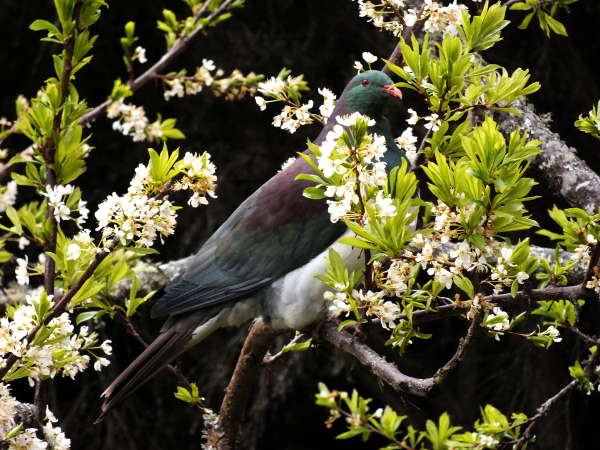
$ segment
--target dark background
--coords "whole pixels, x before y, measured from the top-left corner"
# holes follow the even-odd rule
[[[404,413],[409,413],[415,426],[447,409],[456,423],[467,426],[478,416],[478,405],[489,401],[504,411],[522,411],[532,415],[536,406],[568,381],[566,368],[581,351],[568,339],[547,352],[507,337],[498,343],[482,339],[469,356],[469,361],[432,400],[398,399],[350,361],[325,348],[288,358],[269,367],[263,375],[245,429],[247,446],[265,449],[361,448],[359,441],[334,441],[334,433],[322,425],[327,411],[311,405],[317,379],[339,389],[357,385],[364,395],[376,396],[375,405],[391,404]],[[218,67],[275,75],[284,66],[304,75],[312,88],[326,86],[339,93],[354,71],[351,66],[364,50],[387,58],[396,42],[389,35],[381,33],[358,17],[356,4],[348,0],[309,1],[289,0],[256,0],[234,13],[234,17],[194,42],[170,69],[193,68],[204,58],[214,59]],[[144,105],[151,121],[159,111],[164,117],[174,117],[187,139],[169,145],[197,152],[208,150],[217,166],[219,198],[204,208],[181,210],[177,233],[166,241],[160,258],[166,261],[192,253],[243,199],[270,177],[289,156],[302,149],[307,138],[317,135],[317,127],[305,127],[293,135],[270,126],[276,107],[261,113],[252,99],[229,102],[206,93],[165,102],[159,83],[150,83],[133,96],[133,102]],[[119,324],[109,324],[102,332],[116,344],[113,362],[99,377],[89,372],[73,382],[62,380],[52,392],[52,407],[63,422],[74,448],[136,449],[199,448],[200,421],[197,413],[172,397],[175,383],[169,374],[162,374],[101,425],[91,426],[99,404],[97,396],[109,382],[141,349]],[[573,123],[579,114],[586,113],[600,97],[600,83],[595,63],[600,50],[597,31],[600,3],[588,0],[573,5],[571,14],[561,16],[571,36],[546,38],[534,23],[526,32],[511,25],[504,33],[505,39],[485,55],[488,60],[510,68],[528,67],[543,88],[530,98],[540,112],[552,114],[552,128],[596,170],[600,170],[596,141],[574,129]],[[4,89],[0,101],[0,115],[13,120],[16,95],[32,96],[51,73],[52,44],[38,42],[41,35],[28,30],[28,25],[37,18],[54,19],[50,2],[0,0],[0,84]],[[164,39],[154,26],[164,6],[183,16],[184,2],[111,1],[93,31],[99,35],[92,63],[77,75],[76,85],[92,107],[106,98],[116,77],[126,78],[118,40],[128,19],[136,22],[140,45],[146,48],[149,62],[155,61],[164,51]],[[97,148],[88,159],[89,171],[79,180],[92,208],[110,192],[124,192],[136,165],[147,160],[146,143],[135,143],[112,130],[109,121],[103,117],[93,124],[91,143]],[[185,357],[183,369],[216,409],[239,348],[240,333],[222,331]],[[598,438],[598,428],[589,430],[593,398],[576,393],[537,429],[544,437],[538,448],[590,448],[583,436]],[[457,337],[464,333],[464,323],[452,320],[429,327],[437,339],[414,346],[400,363],[410,374],[427,376],[454,351]],[[538,221],[547,223],[541,212],[560,199],[540,185],[536,192],[543,197],[532,207]],[[145,309],[137,321],[150,337],[159,325],[148,318]],[[405,126],[401,110],[390,112],[398,135]],[[12,150],[21,149],[25,142],[13,137],[4,144]],[[514,11],[508,15],[519,24],[522,14]]]

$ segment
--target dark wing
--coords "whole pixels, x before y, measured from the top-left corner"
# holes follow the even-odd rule
[[[215,305],[247,296],[287,273],[305,264],[333,243],[344,231],[344,225],[330,223],[326,202],[307,199],[302,196],[302,190],[311,184],[304,181],[295,181],[295,176],[300,173],[309,173],[313,171],[304,160],[298,159],[294,164],[272,178],[238,207],[228,219],[191,259],[189,268],[180,280],[167,287],[165,295],[153,306],[152,316],[174,315]]]

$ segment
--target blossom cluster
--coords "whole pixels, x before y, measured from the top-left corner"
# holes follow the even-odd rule
[[[83,371],[88,367],[91,357],[95,358],[94,367],[98,371],[105,366],[110,362],[95,350],[100,350],[106,355],[110,355],[112,351],[110,341],[106,341],[99,346],[96,345],[98,338],[96,333],[90,333],[86,325],[76,331],[68,313],[64,313],[50,320],[46,326],[48,335],[43,341],[32,343],[27,341],[27,337],[40,321],[39,313],[44,303],[48,304],[53,296],[46,297],[41,290],[27,294],[25,303],[10,308],[8,316],[0,318],[0,368],[6,364],[6,358],[11,354],[19,358],[17,365],[12,368],[6,379],[27,377],[32,385],[34,380],[53,378],[58,374],[74,378],[77,373]]]
[[[149,141],[155,141],[163,137],[163,133],[161,127],[161,123],[159,119],[151,123],[150,122],[143,107],[125,103],[123,97],[111,103],[107,108],[107,117],[110,119],[117,119],[112,124],[113,129],[124,135],[132,138],[134,142]]]
[[[216,199],[215,191],[217,178],[215,174],[216,169],[214,165],[210,160],[210,155],[205,152],[201,155],[188,152],[184,156],[180,169],[183,173],[183,177],[174,184],[173,190],[189,190],[193,193],[188,201],[188,205],[195,207],[208,204],[207,195]]]
[[[174,231],[177,215],[175,205],[168,200],[162,191],[158,193],[155,192],[156,183],[151,174],[150,167],[141,163],[135,170],[135,174],[125,195],[121,196],[113,193],[99,205],[95,215],[98,222],[97,230],[102,230],[102,239],[105,246],[109,247],[118,242],[122,245],[132,244],[139,247],[151,247],[158,237],[162,238],[171,235]],[[169,186],[174,190],[190,190],[193,194],[187,203],[194,207],[208,203],[207,196],[216,198],[215,189],[216,185],[215,166],[210,160],[210,155],[206,152],[200,155],[187,152],[181,161],[176,164],[177,173],[183,175]]]
[[[406,157],[412,165],[416,165],[417,155],[417,149],[416,144],[418,139],[413,132],[413,128],[407,127],[395,141],[399,148],[404,151]]]
[[[382,218],[392,217],[396,211],[392,201],[380,188],[387,182],[386,163],[381,160],[387,148],[385,138],[376,134],[365,134],[358,140],[354,140],[352,145],[343,137],[349,128],[350,132],[362,123],[368,126],[373,126],[376,121],[355,111],[352,115],[335,117],[337,123],[327,135],[320,146],[316,155],[317,165],[327,182],[324,193],[327,200],[329,214],[333,223],[345,218],[351,218],[356,207],[363,208],[362,201],[365,189],[376,187],[377,191],[373,198],[372,202],[376,204],[378,212]]]
[[[58,185],[54,186],[46,185],[45,190],[42,194],[44,196],[48,199],[48,206],[53,208],[54,216],[57,222],[69,220],[75,220],[76,224],[80,227],[86,222],[89,214],[89,210],[87,207],[87,202],[81,199],[78,202],[78,207],[72,209],[67,206],[67,202],[70,196],[74,193],[75,189],[74,186],[68,184],[66,185]],[[71,215],[75,212],[78,212],[78,218]]]
[[[517,266],[511,262],[512,252],[513,252],[512,248],[506,247],[500,248],[500,256],[498,257],[496,265],[492,266],[491,280],[494,286],[494,293],[500,293],[505,286],[510,286],[516,278],[517,284],[522,284],[529,278],[529,274],[521,271],[512,276],[509,273],[510,269]]]
[[[45,422],[42,427],[43,436],[45,440],[43,440],[38,437],[36,428],[29,428],[19,431],[14,431],[20,424],[20,417],[18,417],[18,410],[27,406],[22,404],[12,396],[7,385],[0,383],[0,440],[7,445],[7,450],[44,450],[48,449],[59,450],[67,450],[71,448],[71,441],[65,435],[61,428],[55,425],[57,420],[53,413],[46,406]],[[11,437],[7,439],[4,438],[9,432]]]
[[[324,294],[324,299],[330,302],[329,310],[331,315],[335,317],[349,314],[352,308],[350,301],[363,311],[367,317],[374,317],[380,320],[382,327],[386,329],[392,329],[396,326],[395,322],[400,316],[401,310],[398,304],[392,301],[384,300],[385,291],[379,291],[363,290],[352,290],[351,296],[344,292],[338,292],[326,291]]]
[[[225,70],[216,67],[213,60],[203,59],[202,65],[197,68],[193,76],[186,76],[185,72],[178,74],[171,74],[161,78],[167,88],[164,92],[164,98],[168,100],[174,97],[182,97],[185,95],[194,95],[202,92],[204,88],[210,88],[211,92],[216,96],[225,96],[226,100],[240,99],[248,95],[255,95],[257,82],[261,77],[253,72],[244,75],[239,69],[234,69],[229,75],[225,76]]]
[[[288,75],[289,71],[284,71],[276,77],[272,77],[258,84],[258,92],[263,95],[255,95],[255,100],[261,111],[264,111],[269,103],[278,102],[286,103],[285,104],[280,114],[274,116],[272,124],[276,127],[290,132],[295,133],[300,126],[312,123],[316,120],[321,122],[326,123],[335,106],[336,96],[332,91],[326,88],[319,88],[318,93],[323,97],[323,101],[319,109],[319,115],[311,111],[315,103],[311,100],[304,104],[299,101],[301,91],[307,89],[306,84],[301,75],[295,77]]]
[[[95,215],[98,222],[97,230],[102,230],[102,240],[105,247],[110,247],[117,242],[123,245],[133,244],[139,247],[151,247],[158,236],[165,237],[172,234],[175,228],[177,215],[174,206],[168,199],[151,197],[142,191],[138,191],[132,188],[137,179],[147,175],[147,166],[141,165],[136,169],[136,175],[133,180],[128,193],[122,196],[112,193],[99,205]]]
[[[400,37],[405,27],[413,27],[418,20],[424,20],[424,31],[432,33],[457,35],[457,26],[461,23],[463,11],[467,11],[467,7],[455,1],[447,6],[433,0],[425,0],[421,12],[408,7],[408,3],[404,0],[384,0],[376,3],[366,0],[357,0],[360,17],[365,17],[377,28],[391,32],[395,37]]]

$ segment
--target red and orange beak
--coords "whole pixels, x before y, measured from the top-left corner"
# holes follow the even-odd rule
[[[403,97],[401,90],[396,87],[395,87],[392,85],[385,85],[384,88],[388,94],[397,98],[402,99]]]

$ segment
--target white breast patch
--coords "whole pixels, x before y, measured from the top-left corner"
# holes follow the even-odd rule
[[[273,327],[277,329],[301,329],[326,317],[327,310],[323,296],[324,292],[329,289],[324,283],[314,277],[323,273],[328,269],[326,260],[329,248],[303,266],[287,274],[274,282],[271,287],[266,293],[265,308]],[[331,247],[335,249],[344,260],[348,269],[352,271],[357,270],[364,262],[364,257],[361,250],[344,244],[340,244],[336,242]],[[354,235],[349,230],[344,235]]]

